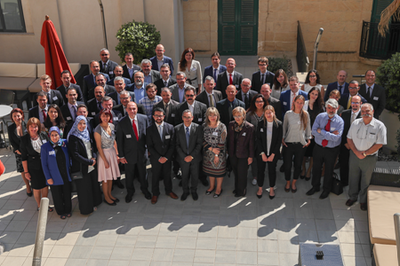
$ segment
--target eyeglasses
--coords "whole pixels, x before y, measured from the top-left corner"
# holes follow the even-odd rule
[[[264,103],[264,101],[255,101],[255,103]]]
[[[159,118],[161,118],[165,116],[163,115],[154,115],[154,117]]]
[[[362,104],[359,102],[351,102],[351,104]]]
[[[183,119],[191,119],[192,117],[183,116]]]
[[[308,77],[312,78],[317,76],[316,75],[311,75]]]
[[[187,97],[194,97],[194,93],[193,95],[184,95]]]
[[[107,56],[109,54],[101,54],[101,56]]]
[[[234,116],[233,115],[234,119],[239,119],[244,117],[242,116]]]

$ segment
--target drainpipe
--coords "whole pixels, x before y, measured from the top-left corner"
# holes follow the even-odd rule
[[[100,8],[102,21],[103,34],[104,36],[105,48],[108,49],[107,36],[106,32],[106,28],[104,12],[104,8],[102,2],[102,0],[98,0]]]
[[[315,41],[314,48],[313,65],[313,69],[316,69],[317,63],[317,57],[318,47],[322,34],[324,30],[323,28],[320,28]]]

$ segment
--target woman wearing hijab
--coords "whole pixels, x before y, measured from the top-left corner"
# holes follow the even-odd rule
[[[52,195],[55,208],[57,213],[61,219],[65,219],[67,217],[71,217],[72,204],[71,197],[71,179],[69,171],[70,165],[70,160],[66,140],[60,137],[61,133],[59,127],[54,126],[49,129],[50,142],[43,144],[41,148],[42,166],[46,178],[47,184],[51,186]]]
[[[75,121],[68,135],[68,148],[72,163],[71,168],[72,179],[76,176],[75,182],[76,184],[79,203],[79,207],[81,214],[86,215],[92,213],[102,201],[99,183],[97,180],[97,171],[93,167],[96,163],[96,155],[93,151],[92,147],[94,147],[93,141],[90,136],[87,126],[87,119],[83,116],[78,116]],[[83,177],[81,179],[79,174]]]

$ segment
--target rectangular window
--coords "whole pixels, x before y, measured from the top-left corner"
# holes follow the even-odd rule
[[[22,9],[21,0],[0,0],[0,32],[26,32],[24,19]]]

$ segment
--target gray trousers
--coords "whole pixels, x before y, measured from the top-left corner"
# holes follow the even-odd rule
[[[348,193],[351,200],[357,201],[358,195],[360,198],[359,203],[367,203],[367,190],[370,184],[372,174],[377,162],[378,156],[368,156],[363,159],[359,159],[354,153],[353,151],[350,151],[349,168],[349,189]]]

